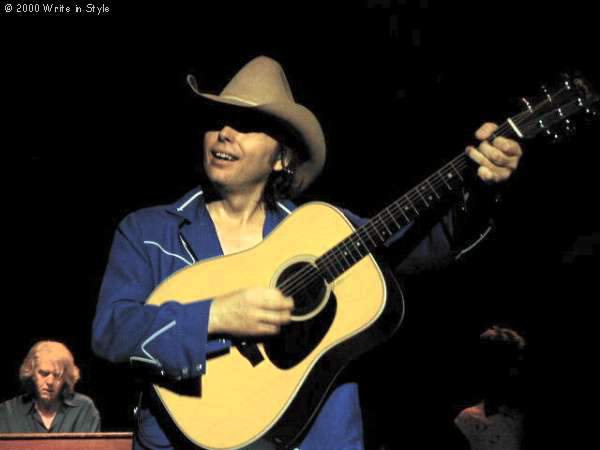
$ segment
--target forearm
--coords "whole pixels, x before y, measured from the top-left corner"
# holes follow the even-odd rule
[[[93,350],[98,355],[110,361],[120,363],[128,362],[146,364],[151,368],[164,370],[167,375],[173,378],[186,378],[204,373],[208,348],[208,319],[211,301],[199,301],[183,305],[176,302],[168,302],[160,306],[144,305],[133,301],[119,300],[99,309],[94,322],[92,337]]]
[[[132,219],[126,219],[117,230],[101,288],[92,333],[92,344],[94,352],[101,357],[113,362],[133,362],[145,364],[152,369],[158,369],[173,378],[184,378],[204,373],[207,349],[208,321],[211,303],[210,299],[201,299],[184,305],[175,301],[166,302],[159,306],[145,304],[148,298],[160,280],[155,280],[152,275],[152,262],[144,251],[143,240]]]
[[[426,271],[441,269],[462,256],[482,241],[491,232],[496,206],[497,192],[494,188],[486,186],[477,186],[476,188],[463,191],[460,196],[456,198],[443,210],[415,222],[390,239],[386,245],[386,254],[397,275],[404,275]]]

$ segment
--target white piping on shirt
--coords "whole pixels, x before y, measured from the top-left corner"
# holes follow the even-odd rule
[[[193,263],[197,262],[196,261],[193,255],[190,251],[186,242],[180,234],[179,237],[182,244],[185,249],[190,257]]]
[[[174,320],[158,330],[149,337],[142,343],[141,348],[144,354],[148,355],[148,358],[138,357],[134,356],[130,357],[130,360],[135,360],[145,362],[152,364],[156,366],[163,367],[159,360],[149,353],[145,348],[149,343],[162,334],[175,326],[176,326],[176,320]]]
[[[175,257],[183,261],[188,265],[194,264],[183,257],[174,253],[169,252],[164,249],[161,245],[156,242],[152,241],[144,241],[144,244],[154,245],[156,246],[167,255]]]
[[[277,202],[278,206],[285,211],[288,215],[293,213],[292,212],[291,210],[290,210],[286,207],[280,202]]]
[[[177,209],[178,212],[180,212],[188,206],[194,199],[203,194],[203,191],[201,190],[195,194],[183,204],[179,207]]]
[[[458,255],[456,256],[455,260],[457,260],[463,256],[465,254],[470,251],[476,246],[489,234],[493,227],[489,226],[481,235],[479,238],[470,245],[464,249],[460,251]]]

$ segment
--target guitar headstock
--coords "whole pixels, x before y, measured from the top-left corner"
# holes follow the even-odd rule
[[[561,134],[572,135],[575,130],[573,121],[575,116],[581,113],[591,120],[598,119],[598,113],[596,109],[600,97],[593,89],[589,82],[580,76],[572,77],[564,74],[561,81],[557,87],[553,89],[542,86],[542,94],[539,98],[532,100],[525,98],[521,99],[525,106],[526,110],[507,120],[508,128],[518,137],[522,139],[530,139],[542,133],[554,141],[560,140]],[[556,125],[560,125],[560,130],[556,129]]]

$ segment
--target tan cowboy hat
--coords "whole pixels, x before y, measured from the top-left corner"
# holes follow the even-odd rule
[[[200,91],[195,76],[187,75],[187,82],[196,94],[209,101],[226,107],[228,112],[255,111],[283,130],[285,143],[295,150],[304,151],[305,160],[301,161],[294,174],[294,190],[296,194],[306,189],[316,178],[323,169],[326,156],[326,145],[323,131],[315,115],[305,107],[295,102],[287,79],[280,63],[268,57],[260,56],[253,59],[240,69],[218,96]],[[299,144],[303,148],[297,148]]]

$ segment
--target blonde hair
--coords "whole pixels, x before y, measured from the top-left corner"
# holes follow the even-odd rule
[[[39,341],[30,349],[19,370],[19,377],[26,390],[33,394],[33,378],[41,354],[45,354],[49,356],[51,360],[60,367],[60,377],[64,378],[65,382],[63,390],[63,395],[69,396],[73,394],[75,385],[80,379],[80,369],[75,365],[73,355],[65,345],[59,342],[53,341]]]

